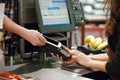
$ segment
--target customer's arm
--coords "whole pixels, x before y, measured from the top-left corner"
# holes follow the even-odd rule
[[[4,18],[3,25],[5,27],[2,27],[6,30],[16,34],[20,36],[30,42],[32,45],[37,46],[41,46],[46,44],[46,40],[42,35],[42,34],[37,31],[33,30],[29,30],[17,24],[11,20],[5,15],[4,14]]]

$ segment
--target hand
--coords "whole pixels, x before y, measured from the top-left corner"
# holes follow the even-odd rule
[[[71,59],[72,60],[64,61],[62,57],[58,55],[53,54],[55,53],[50,53],[53,57],[58,59],[64,63],[65,64],[71,64],[75,62],[76,62],[74,58],[73,59],[73,55]]]
[[[24,40],[25,39],[31,43],[32,45],[37,46],[42,46],[46,44],[47,40],[43,37],[41,33],[36,30],[27,30],[24,35],[23,38],[24,36]]]
[[[55,54],[51,53],[52,56],[60,60],[64,63],[69,64],[76,62],[82,65],[87,66],[88,62],[91,60],[88,56],[81,52],[77,50],[71,50],[68,48],[64,46],[61,47],[66,50],[68,53],[72,54],[72,59],[69,61],[63,61],[62,57],[58,56],[60,55],[53,55]]]
[[[3,25],[4,29],[5,29],[10,32],[14,33],[20,36],[32,44],[32,45],[37,46],[41,46],[45,45],[47,41],[46,40],[42,35],[42,34],[35,30],[30,30],[23,27],[15,23],[11,20],[5,15],[4,16],[4,22],[3,20],[4,27]]]
[[[82,65],[87,66],[90,60],[91,60],[85,53],[81,52],[78,50],[71,50],[64,46],[61,47],[64,48],[68,53],[72,54],[73,57],[71,57],[75,60],[74,61]]]

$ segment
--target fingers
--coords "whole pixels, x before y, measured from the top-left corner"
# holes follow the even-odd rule
[[[36,30],[37,36],[39,40],[36,42],[40,43],[37,45],[45,45],[47,41],[43,36],[41,33]]]
[[[65,46],[63,45],[62,44],[62,48],[69,53],[73,55],[74,55],[80,52],[81,51],[75,50],[71,50]]]
[[[70,49],[63,45],[62,44],[62,48],[69,53],[70,53]]]
[[[65,64],[71,64],[75,62],[76,61],[76,57],[74,56],[71,57],[73,58],[69,61],[64,61],[62,57],[58,55],[54,55],[54,53],[49,53],[55,58],[56,58]]]
[[[63,58],[58,55],[54,55],[53,53],[50,53],[53,57],[63,62],[64,62]]]
[[[72,56],[72,59],[69,61],[61,61],[65,64],[71,64],[76,62],[76,56]]]
[[[42,35],[42,34],[39,33],[39,39],[42,44],[45,45],[47,41]]]
[[[56,54],[55,56],[54,53],[50,53],[52,56],[58,59],[60,59],[60,56]]]

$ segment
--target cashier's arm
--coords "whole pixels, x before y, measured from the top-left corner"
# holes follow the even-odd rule
[[[88,57],[94,60],[103,61],[108,61],[108,57],[107,53],[102,53],[102,54],[90,55],[88,55]]]
[[[46,44],[46,40],[42,35],[42,34],[35,30],[30,30],[23,27],[17,24],[11,20],[5,15],[4,14],[3,27],[4,29],[11,32],[16,34],[20,36],[30,42],[32,45],[37,46],[42,46]]]

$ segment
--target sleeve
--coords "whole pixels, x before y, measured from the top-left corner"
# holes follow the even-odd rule
[[[106,71],[111,75],[120,76],[120,34],[119,34],[118,38],[119,36],[118,41],[115,52],[115,57],[112,61],[108,62],[107,63],[105,67],[106,67]],[[119,33],[120,33],[120,32],[119,31]]]
[[[119,64],[115,61],[116,59],[112,61],[107,63],[106,65],[106,69],[107,73],[109,73],[111,75],[120,76],[120,64]]]

